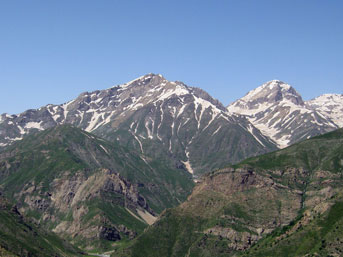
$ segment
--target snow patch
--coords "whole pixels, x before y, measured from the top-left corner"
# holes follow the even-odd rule
[[[141,152],[144,154],[144,153],[141,141],[139,139],[132,131],[129,132],[132,134],[139,144]]]
[[[42,121],[38,122],[28,122],[25,126],[26,129],[30,129],[34,128],[39,130],[43,130],[43,128],[41,126]]]
[[[262,132],[262,134],[270,138],[277,144],[280,149],[284,148],[288,146],[290,141],[290,135],[286,135],[281,137],[282,138],[278,138],[277,135],[280,131],[280,129],[276,128],[269,127],[265,124],[261,123],[253,123],[254,126]]]
[[[99,119],[101,118],[99,117],[103,117],[104,113],[100,113],[94,112],[90,122],[86,129],[85,130],[85,131],[90,132],[95,129],[95,128],[99,126],[99,123],[98,126],[97,125]]]
[[[185,166],[188,172],[192,174],[194,174],[194,172],[189,161],[189,160],[185,161],[182,161],[182,162]]]
[[[158,139],[161,141],[162,141],[162,139],[159,135],[159,131],[163,121],[164,116],[163,107],[162,109],[162,104],[158,107],[160,107],[161,114],[160,119],[160,124],[158,125],[156,134]]]
[[[18,137],[14,138],[5,137],[5,140],[13,141],[17,141],[22,140],[22,137]]]
[[[220,125],[212,134],[211,136],[213,136],[220,130],[222,126]]]
[[[107,149],[102,145],[100,143],[100,147],[109,155],[109,153]]]
[[[192,174],[194,174],[194,170],[192,168],[189,158],[189,153],[187,149],[186,149],[185,153],[187,158],[187,161],[182,161],[182,162],[185,166],[188,172]]]
[[[214,114],[212,111],[211,116],[212,114],[211,119],[208,123],[202,130],[203,131],[207,129],[217,116],[217,114]]]
[[[248,131],[252,134],[250,135],[254,135],[253,136],[261,145],[265,147],[265,146],[260,140],[254,133],[253,131],[253,127],[249,124],[248,128],[247,126]]]
[[[167,91],[163,90],[163,92],[161,96],[160,95],[156,101],[155,99],[155,102],[162,101],[168,98],[173,95],[180,96],[184,95],[189,94],[189,91],[183,86],[178,85],[174,88],[168,89]]]
[[[151,117],[149,117],[148,121],[145,122],[145,127],[147,131],[148,138],[153,139],[153,132],[154,124],[154,120],[151,119]],[[152,129],[150,129],[149,125],[151,125]]]
[[[26,133],[24,129],[19,125],[18,124],[18,128],[20,131],[21,136],[22,135]]]
[[[76,100],[72,100],[66,103],[61,106],[62,107],[64,111],[63,110],[64,116],[65,121],[66,119],[69,111],[68,110],[68,106],[74,102]]]

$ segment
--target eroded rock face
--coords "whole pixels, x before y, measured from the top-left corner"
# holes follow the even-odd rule
[[[217,174],[205,177],[201,183],[197,185],[187,202],[181,205],[184,212],[192,212],[206,219],[216,217],[217,223],[227,225],[216,225],[207,229],[202,232],[208,235],[216,235],[229,240],[231,250],[241,250],[246,249],[265,235],[271,232],[277,227],[286,225],[297,216],[298,212],[302,206],[302,192],[285,185],[275,180],[270,176],[263,175],[251,168],[239,168],[237,169],[229,168]],[[237,223],[240,229],[237,229]]]
[[[137,234],[134,230],[128,228],[124,225],[114,223],[102,213],[92,216],[88,221],[85,217],[89,216],[90,208],[92,202],[105,201],[111,201],[111,203],[133,211],[137,209],[145,210],[152,215],[155,215],[148,205],[144,197],[139,194],[136,186],[124,179],[117,173],[105,169],[103,169],[98,172],[88,177],[82,171],[71,174],[67,172],[61,177],[55,179],[52,183],[50,188],[51,192],[43,192],[43,186],[31,184],[15,196],[19,198],[24,198],[26,206],[20,206],[21,212],[36,211],[42,213],[41,218],[38,222],[45,224],[55,223],[53,231],[60,234],[74,238],[101,239],[112,241],[117,241],[121,239],[120,233],[122,233],[130,238],[134,238]],[[119,196],[116,198],[107,198],[106,195],[114,195]]]
[[[336,173],[320,170],[312,172],[303,168],[291,168],[263,170],[248,168],[228,168],[204,177],[202,181],[196,186],[188,200],[180,206],[183,215],[191,213],[202,218],[216,221],[214,226],[206,229],[202,233],[208,236],[214,235],[228,240],[228,247],[234,251],[246,250],[263,237],[279,227],[286,226],[299,215],[299,211],[303,209],[307,210],[300,221],[287,233],[292,233],[310,222],[314,215],[322,214],[329,210],[334,201],[330,200],[341,191],[342,182],[340,173]]]
[[[227,247],[233,250],[244,250],[248,248],[255,242],[262,237],[261,236],[261,235],[254,234],[247,232],[239,232],[229,227],[213,227],[204,231],[205,235],[213,235],[218,236],[221,238],[225,238],[230,240],[230,242]]]
[[[119,232],[124,234],[128,236],[129,238],[130,239],[134,239],[137,235],[138,234],[134,231],[129,229],[123,225],[119,225],[117,228]]]
[[[101,227],[100,230],[99,234],[99,238],[105,239],[111,241],[117,241],[121,239],[119,232],[115,227]]]

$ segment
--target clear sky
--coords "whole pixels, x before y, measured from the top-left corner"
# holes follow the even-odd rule
[[[292,85],[306,100],[324,93],[343,93],[343,0],[289,0],[285,1],[271,0],[172,0],[55,0],[0,0],[0,113],[19,113],[30,108],[37,108],[49,103],[60,104],[77,97],[81,92],[102,89],[126,82],[150,72],[162,74],[166,79],[182,81],[188,85],[202,88],[226,105],[243,96],[250,90],[271,79],[279,79]]]

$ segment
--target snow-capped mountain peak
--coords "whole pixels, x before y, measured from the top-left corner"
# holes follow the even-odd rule
[[[297,91],[292,87],[290,85],[279,80],[272,80],[249,92],[245,96],[240,99],[229,105],[228,110],[232,113],[236,113],[246,115],[254,115],[258,113],[262,112],[270,108],[275,104],[298,105],[302,106],[304,103],[301,97]]]
[[[320,113],[329,118],[340,127],[343,127],[343,94],[324,94],[305,103],[310,108],[318,110]]]
[[[232,113],[246,116],[252,124],[264,134],[273,140],[282,148],[287,146],[297,141],[338,128],[338,123],[333,121],[332,117],[326,114],[331,110],[328,106],[326,112],[318,110],[318,106],[322,106],[324,102],[330,102],[333,98],[337,99],[335,110],[340,110],[337,103],[343,103],[339,96],[332,97],[328,96],[315,100],[309,103],[305,103],[299,93],[293,87],[286,83],[279,80],[272,80],[255,89],[250,91],[247,95],[229,105],[228,108],[229,112]],[[337,117],[339,112],[335,112]]]
[[[133,148],[145,155],[155,156],[159,158],[158,154],[171,155],[174,159],[182,162],[190,172],[197,172],[206,170],[206,165],[210,168],[216,167],[214,161],[207,164],[201,164],[208,151],[214,152],[221,152],[223,159],[219,159],[215,162],[229,161],[234,162],[252,152],[255,154],[264,152],[268,149],[276,149],[275,144],[253,127],[248,120],[240,116],[230,116],[225,107],[217,100],[201,89],[188,86],[181,82],[167,80],[161,75],[152,73],[140,77],[127,83],[102,90],[82,93],[75,99],[60,105],[48,105],[35,110],[30,110],[14,116],[2,115],[0,122],[0,134],[5,136],[0,137],[0,147],[6,146],[32,132],[49,128],[62,124],[71,124],[86,131]],[[241,139],[237,144],[231,145],[229,139],[234,135]],[[244,148],[243,154],[232,154]]]
[[[306,102],[309,104],[315,105],[318,107],[325,105],[335,105],[339,104],[340,105],[342,104],[343,96],[342,94],[324,94],[322,95]]]
[[[303,102],[301,97],[294,88],[290,86],[290,85],[279,80],[273,80],[264,84],[256,89],[249,92],[243,99],[248,100],[248,102],[259,101],[264,101],[270,103],[281,102],[279,101],[285,100],[285,99],[297,104],[302,104]]]

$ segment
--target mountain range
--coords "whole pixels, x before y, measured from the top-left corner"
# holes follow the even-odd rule
[[[79,256],[84,251],[102,252],[116,250],[115,254],[142,256],[155,241],[159,243],[163,252],[153,251],[147,256],[185,256],[188,252],[195,256],[207,256],[207,253],[216,252],[218,256],[247,250],[274,231],[297,221],[298,214],[305,209],[304,186],[308,184],[307,176],[314,176],[319,168],[324,175],[320,178],[334,181],[329,186],[334,189],[341,183],[339,178],[329,174],[340,171],[342,158],[339,146],[328,149],[329,144],[335,145],[340,142],[341,131],[333,133],[335,140],[329,140],[330,136],[288,147],[300,141],[335,130],[343,126],[343,95],[326,94],[309,101],[304,101],[294,88],[284,82],[273,80],[251,91],[245,96],[226,107],[203,90],[167,80],[162,75],[148,74],[130,82],[103,90],[82,93],[75,99],[60,105],[51,104],[15,115],[4,114],[0,115],[0,194],[17,209],[17,216],[11,220],[22,220],[37,227],[38,234],[56,237],[50,244],[57,256]],[[16,249],[10,241],[5,241],[12,236],[0,234],[0,249],[17,255],[23,248]],[[315,208],[321,193],[313,189],[310,207]],[[63,252],[60,246],[67,239],[73,246],[66,244],[69,253]],[[319,148],[320,152],[310,152],[306,147],[312,150]],[[286,148],[279,152],[272,152],[281,148]]]
[[[32,132],[41,131],[58,125],[69,124],[113,142],[117,141],[122,145],[154,158],[165,159],[170,162],[172,166],[183,166],[191,173],[195,175],[201,174],[209,169],[219,168],[225,163],[230,162],[234,163],[250,156],[260,154],[277,149],[275,144],[267,137],[263,135],[244,116],[230,115],[224,106],[201,89],[186,86],[181,82],[169,82],[160,75],[149,74],[128,83],[110,88],[105,90],[83,93],[75,99],[62,105],[48,105],[35,110],[29,110],[17,115],[2,114],[0,122],[0,146],[4,147]]]
[[[29,110],[17,115],[1,114],[0,119],[0,147],[4,147],[32,132],[42,130],[63,124],[71,124],[84,130],[113,141],[118,139],[123,144],[130,145],[143,153],[153,154],[155,151],[151,145],[157,145],[184,162],[191,169],[193,164],[197,166],[199,153],[193,153],[195,146],[205,138],[224,137],[227,130],[240,130],[240,128],[234,128],[237,124],[255,139],[246,139],[258,144],[252,151],[260,153],[273,149],[273,143],[282,148],[300,140],[336,129],[343,126],[343,118],[341,114],[343,107],[343,96],[338,94],[325,94],[309,101],[304,101],[294,88],[280,80],[272,80],[253,90],[240,99],[226,107],[201,89],[187,86],[181,82],[170,82],[160,75],[148,74],[125,84],[113,87],[108,89],[82,93],[76,99],[60,105],[47,105],[35,110]],[[226,154],[229,161],[236,162],[247,157],[251,153],[229,153],[224,149],[212,149],[221,151]],[[194,167],[194,171],[201,173],[201,167]],[[217,142],[205,142],[210,145]]]

